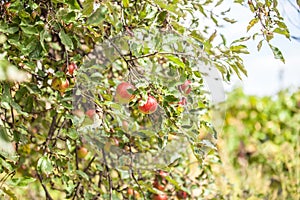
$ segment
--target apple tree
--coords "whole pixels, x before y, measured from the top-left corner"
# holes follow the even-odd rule
[[[220,88],[222,81],[230,81],[231,74],[247,75],[240,54],[248,54],[246,43],[250,40],[259,38],[258,48],[264,43],[268,44],[277,59],[285,61],[279,49],[271,44],[274,34],[280,34],[289,38],[289,33],[277,8],[277,0],[266,0],[234,1],[249,8],[254,17],[245,28],[249,31],[253,26],[261,27],[249,36],[238,38],[229,44],[219,29],[226,23],[232,23],[236,21],[227,17],[228,9],[226,1],[176,1],[158,0],[136,1],[125,0],[111,1],[81,0],[16,0],[10,1],[0,0],[0,91],[0,133],[1,139],[0,164],[0,198],[25,199],[170,199],[222,198],[223,194],[216,188],[210,164],[220,162],[216,151],[217,129],[213,126],[212,101],[219,102],[218,94],[224,92]],[[217,81],[217,87],[213,84],[209,81]]]

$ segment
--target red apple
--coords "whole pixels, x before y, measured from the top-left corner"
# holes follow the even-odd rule
[[[166,178],[168,175],[168,173],[162,170],[159,170],[159,174],[162,178]]]
[[[138,108],[142,113],[146,114],[150,114],[155,112],[158,106],[157,100],[152,96],[149,95],[147,101],[144,105],[140,105]]]
[[[93,109],[88,109],[90,110],[87,110],[85,114],[91,119],[93,119],[93,118],[96,113],[97,112]]]
[[[111,144],[115,146],[119,146],[119,140],[117,138],[113,137],[111,138],[110,139]]]
[[[153,188],[154,187],[159,190],[162,191],[164,191],[166,186],[162,184],[160,184],[158,180],[154,180],[153,184]]]
[[[178,86],[179,91],[187,95],[188,94],[190,93],[192,88],[191,89],[190,83],[191,85],[191,81],[190,80],[186,80],[185,83],[182,84]]]
[[[152,196],[152,200],[167,200],[168,198],[169,197],[165,194],[155,194]]]
[[[60,91],[62,93],[64,93],[67,88],[69,87],[69,83],[68,79],[60,78],[54,78],[52,81],[51,85],[53,89]]]
[[[182,97],[181,99],[182,100],[177,103],[182,106],[187,105],[187,101],[186,97]]]
[[[88,155],[88,150],[84,147],[80,147],[78,151],[77,152],[78,158],[82,158],[86,157],[87,153]]]
[[[77,68],[78,68],[76,64],[72,62],[72,63],[69,64],[67,68],[69,74],[72,75],[73,75],[75,70],[77,70]]]
[[[127,191],[127,193],[129,196],[133,195],[134,191],[132,188],[128,188]]]
[[[130,102],[130,101],[134,96],[128,91],[131,90],[135,90],[135,87],[131,84],[127,82],[123,82],[119,84],[116,89],[116,95],[115,97],[116,101],[122,104],[126,104]]]
[[[128,196],[133,196],[134,195],[136,199],[139,199],[140,195],[139,193],[131,188],[128,188],[127,191]]]
[[[178,199],[186,199],[188,196],[187,192],[186,192],[182,190],[181,190],[177,192],[176,193],[176,197],[177,195]]]
[[[69,87],[69,83],[68,79],[63,79],[61,83],[60,89],[63,91],[64,91]]]

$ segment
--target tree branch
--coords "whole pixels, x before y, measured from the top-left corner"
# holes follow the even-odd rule
[[[39,171],[36,171],[39,181],[41,184],[45,192],[46,198],[48,200],[53,200],[53,199],[47,189],[43,182],[42,177],[38,172]]]

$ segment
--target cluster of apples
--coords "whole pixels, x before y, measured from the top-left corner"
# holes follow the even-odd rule
[[[168,182],[166,178],[168,175],[168,173],[164,171],[160,170],[159,170],[155,177],[153,184],[153,187],[161,191],[162,192],[164,192],[167,186]],[[152,197],[153,200],[167,200],[168,198],[167,194],[163,193],[159,194],[154,194]],[[176,195],[178,199],[187,199],[188,195],[186,191],[181,190],[176,192]]]
[[[51,87],[56,90],[58,90],[62,94],[69,88],[70,84],[68,78],[64,77],[65,78],[55,78],[52,80]],[[73,77],[74,73],[78,68],[76,64],[72,62],[67,67],[66,75]]]
[[[116,89],[116,95],[115,97],[116,101],[122,104],[128,104],[134,97],[133,92],[136,88],[131,84],[127,82],[123,82],[119,84]],[[141,113],[147,114],[151,114],[155,112],[157,110],[158,104],[158,103],[154,96],[148,95],[148,99],[147,99],[146,103],[142,104],[142,99],[139,100],[139,104],[138,108]]]
[[[117,86],[116,91],[116,95],[115,97],[116,101],[122,104],[128,104],[134,97],[133,93],[136,88],[130,83],[126,82],[122,82]],[[139,100],[139,104],[138,108],[141,113],[147,114],[151,114],[155,112],[157,110],[158,104],[158,103],[154,96],[148,95],[148,98],[145,104],[142,103],[142,99]],[[186,80],[184,83],[178,86],[178,90],[185,95],[188,95],[191,91],[192,89],[190,80]],[[183,106],[187,105],[187,98],[183,96],[179,102],[178,101],[178,105]]]
[[[163,192],[164,191],[166,187],[168,182],[167,182],[166,178],[168,175],[168,173],[164,171],[160,170],[159,170],[155,177],[153,184],[153,187]],[[153,200],[167,200],[168,198],[167,194],[163,193],[159,194],[154,194],[152,197]]]

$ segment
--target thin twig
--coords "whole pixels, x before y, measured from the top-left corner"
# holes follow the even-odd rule
[[[39,181],[41,184],[45,192],[46,198],[48,200],[53,200],[53,199],[47,189],[43,182],[42,177],[38,172],[39,171],[36,171]]]
[[[109,199],[112,200],[112,182],[109,172],[109,168],[107,163],[106,156],[104,149],[102,149],[102,153],[104,161],[106,172],[108,178],[109,184]]]
[[[48,145],[50,141],[53,136],[54,132],[55,132],[56,120],[58,113],[54,113],[56,114],[53,116],[51,124],[49,129],[47,138],[44,144],[44,152],[45,154]]]

